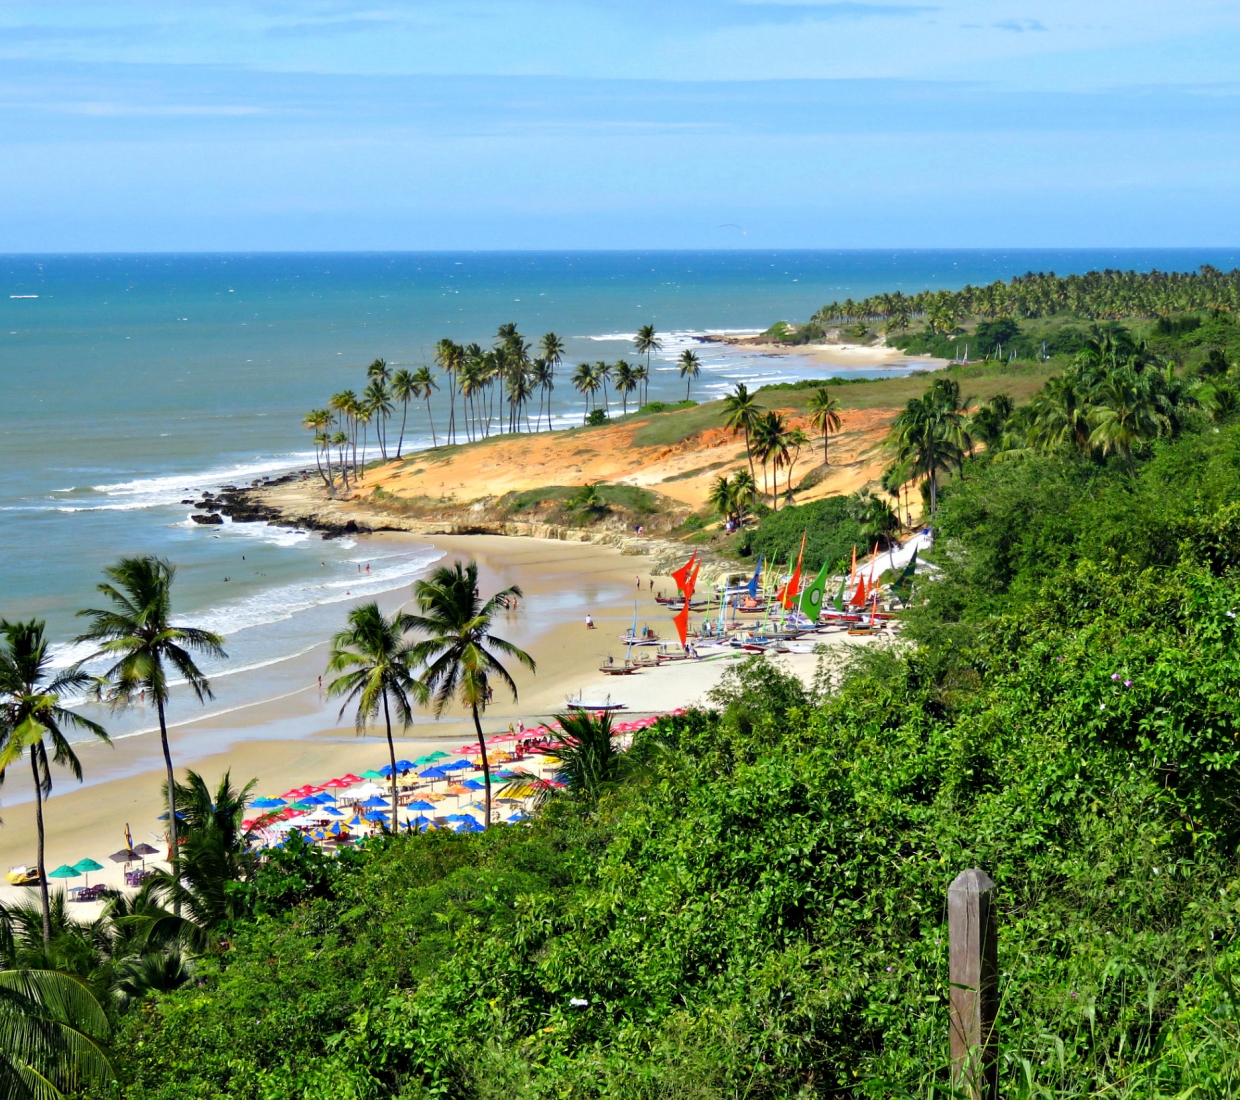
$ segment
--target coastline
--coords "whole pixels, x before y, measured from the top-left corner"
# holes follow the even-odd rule
[[[911,356],[882,342],[876,345],[847,343],[819,343],[794,345],[764,341],[761,336],[708,333],[702,338],[706,342],[741,348],[763,355],[778,356],[797,356],[810,359],[820,364],[848,369],[903,369],[913,366],[933,371],[950,365],[950,361],[925,355]]]

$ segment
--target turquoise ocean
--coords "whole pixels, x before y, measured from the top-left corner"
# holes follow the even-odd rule
[[[672,362],[685,346],[696,346],[704,366],[694,397],[716,397],[740,379],[751,384],[839,373],[796,357],[772,357],[694,341],[703,332],[762,330],[777,319],[803,320],[830,299],[990,282],[1029,271],[1082,272],[1096,268],[1191,270],[1206,262],[1230,270],[1240,251],[1185,249],[1144,251],[545,253],[122,255],[9,255],[0,264],[0,616],[45,618],[61,664],[75,659],[76,610],[94,605],[102,567],[121,556],[152,552],[176,563],[178,616],[226,635],[229,661],[211,670],[216,694],[206,713],[226,711],[304,688],[304,664],[293,660],[341,626],[345,608],[357,599],[405,589],[437,557],[434,549],[339,540],[251,523],[204,529],[189,522],[185,498],[314,462],[301,416],[343,388],[363,389],[365,364],[380,356],[394,367],[427,364],[440,337],[490,344],[500,323],[514,322],[529,340],[552,330],[566,339],[569,354],[553,399],[557,425],[579,422],[581,402],[566,380],[571,363],[624,357],[639,324],[653,323],[665,339],[649,391],[652,399],[680,399],[684,390]],[[151,717],[137,712],[107,720],[114,734],[137,733]],[[423,412],[410,406],[408,437],[414,447],[430,441]],[[172,708],[174,721],[203,713],[179,697]]]

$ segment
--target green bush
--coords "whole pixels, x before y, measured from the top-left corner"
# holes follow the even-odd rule
[[[850,561],[854,545],[861,554],[867,550],[859,523],[849,515],[847,498],[836,496],[799,506],[786,506],[777,512],[766,512],[756,527],[745,531],[739,536],[738,546],[744,556],[763,555],[767,562],[782,567],[791,558],[794,562],[801,546],[802,533],[806,535],[803,567],[817,571],[822,565]]]

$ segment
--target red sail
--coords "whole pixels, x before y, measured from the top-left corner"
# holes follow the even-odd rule
[[[857,588],[851,601],[850,602],[852,607],[857,608],[863,607],[867,601],[867,593],[864,575],[859,580]]]
[[[795,570],[784,592],[783,603],[785,610],[792,610],[800,593],[800,583],[803,555],[806,538],[804,533]]]
[[[696,550],[682,567],[671,574],[676,584],[678,591],[684,592],[687,579],[696,558]]]
[[[687,633],[689,613],[689,608],[687,599],[681,611],[676,614],[673,619],[682,647],[687,646]]]

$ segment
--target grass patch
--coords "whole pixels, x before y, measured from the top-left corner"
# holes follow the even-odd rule
[[[735,458],[723,460],[665,477],[661,483],[667,483],[690,479],[730,465],[739,459]]]

